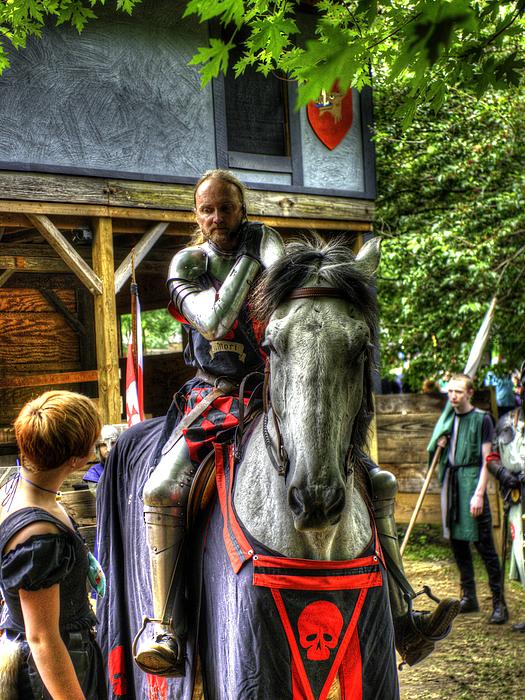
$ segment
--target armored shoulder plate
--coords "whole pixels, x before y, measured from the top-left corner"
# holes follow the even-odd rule
[[[285,252],[284,243],[279,233],[274,229],[261,224],[262,232],[262,238],[260,248],[260,257],[264,268],[268,267],[279,259],[284,256]]]
[[[494,442],[500,446],[510,444],[514,439],[516,431],[515,426],[515,412],[511,411],[503,415],[498,421],[495,428]]]
[[[183,280],[192,281],[197,279],[207,271],[207,256],[203,249],[197,246],[192,246],[179,251],[172,259],[169,269],[168,276],[168,282],[171,280]]]

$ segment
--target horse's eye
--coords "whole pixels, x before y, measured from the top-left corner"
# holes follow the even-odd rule
[[[369,350],[374,346],[370,342],[366,341],[361,344],[357,347],[350,347],[350,358],[352,362],[356,362],[367,359]]]

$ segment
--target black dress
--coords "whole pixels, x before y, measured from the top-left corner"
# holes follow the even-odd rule
[[[20,697],[26,700],[44,700],[50,697],[42,683],[26,641],[24,623],[18,591],[22,589],[32,591],[60,584],[60,610],[59,629],[72,660],[82,689],[87,700],[105,700],[107,696],[103,665],[100,650],[94,638],[93,629],[97,622],[88,600],[86,584],[88,568],[88,550],[81,536],[43,509],[31,507],[15,511],[0,524],[0,587],[5,603],[0,624],[9,639],[16,639],[21,642],[23,659],[18,682]],[[3,554],[4,546],[19,530],[37,521],[46,521],[55,524],[60,532],[55,534],[34,535],[7,554]]]

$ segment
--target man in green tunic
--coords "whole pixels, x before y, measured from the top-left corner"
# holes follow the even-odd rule
[[[472,406],[473,386],[471,378],[464,374],[454,374],[448,384],[448,397],[454,412],[445,412],[436,426],[429,449],[432,454],[439,444],[443,449],[439,469],[439,479],[442,486],[442,508],[444,536],[449,540],[460,574],[462,597],[460,604],[460,613],[479,612],[470,542],[474,544],[482,558],[486,569],[493,598],[493,612],[488,621],[493,624],[502,624],[508,620],[508,611],[502,594],[500,563],[493,543],[491,514],[486,489],[489,476],[486,461],[492,450],[493,422],[489,414]]]

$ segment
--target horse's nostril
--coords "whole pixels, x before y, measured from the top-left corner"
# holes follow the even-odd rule
[[[344,488],[341,488],[333,490],[333,494],[331,497],[327,497],[325,509],[326,515],[329,519],[340,515],[345,505],[346,495]]]
[[[300,515],[304,513],[305,507],[303,498],[301,492],[295,487],[291,487],[289,491],[288,496],[289,505],[292,511],[296,515]]]
[[[346,495],[344,488],[339,488],[329,487],[309,489],[302,489],[295,487],[289,488],[288,498],[289,506],[295,516],[306,521],[312,526],[316,527],[323,523],[335,523],[339,518],[345,505]]]

